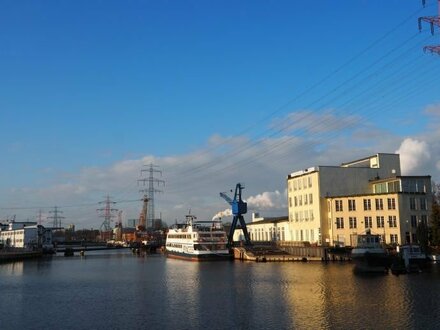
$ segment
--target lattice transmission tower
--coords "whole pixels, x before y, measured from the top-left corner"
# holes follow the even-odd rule
[[[162,171],[158,170],[158,166],[151,163],[148,165],[144,165],[145,169],[141,169],[141,175],[146,172],[149,173],[148,178],[140,179],[139,178],[138,183],[141,182],[145,187],[147,184],[147,188],[139,191],[144,193],[144,199],[147,198],[148,200],[148,205],[146,222],[145,224],[147,228],[154,227],[155,219],[156,221],[155,214],[155,202],[154,196],[156,192],[163,192],[155,188],[155,185],[164,185],[166,181],[159,179],[155,178],[155,174],[158,173],[162,176]]]
[[[49,211],[50,214],[54,214],[52,216],[48,216],[47,219],[52,219],[53,221],[53,229],[62,229],[61,224],[61,220],[66,218],[65,217],[60,215],[64,212],[62,210],[61,212],[57,206],[55,206],[53,211]]]
[[[434,35],[435,31],[435,26],[440,29],[440,0],[438,0],[438,6],[437,4],[438,15],[434,16],[429,16],[419,17],[418,22],[420,32],[422,29],[422,22],[425,22],[430,24],[431,35]],[[425,52],[438,53],[436,54],[440,55],[440,45],[428,45],[423,48]],[[426,0],[422,0],[423,7],[426,3]]]
[[[101,213],[99,216],[104,219],[103,223],[101,224],[100,231],[103,232],[103,231],[107,232],[111,230],[111,224],[112,219],[116,216],[116,212],[119,210],[115,208],[110,207],[114,204],[116,204],[116,202],[112,201],[108,195],[107,195],[105,200],[98,203],[100,204],[104,204],[104,207],[102,208],[97,209],[97,211]]]

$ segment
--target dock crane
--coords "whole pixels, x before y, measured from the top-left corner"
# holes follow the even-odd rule
[[[229,247],[233,247],[233,238],[234,232],[237,226],[237,221],[239,221],[245,237],[245,245],[251,245],[250,235],[247,230],[246,224],[242,215],[247,213],[247,203],[242,200],[242,191],[244,188],[243,184],[237,183],[235,190],[234,199],[232,199],[225,193],[221,191],[220,196],[224,199],[231,205],[233,217],[232,225],[231,226],[228,237],[228,243]]]

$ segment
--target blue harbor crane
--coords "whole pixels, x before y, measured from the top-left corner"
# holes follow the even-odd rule
[[[221,191],[220,196],[224,199],[230,204],[232,208],[233,220],[230,229],[228,237],[228,243],[229,247],[233,247],[233,238],[234,232],[237,226],[237,221],[239,221],[245,238],[245,245],[251,245],[251,242],[249,234],[247,230],[246,224],[242,215],[247,213],[247,203],[242,200],[242,191],[244,188],[243,184],[237,183],[235,190],[234,199],[232,199],[225,193]]]

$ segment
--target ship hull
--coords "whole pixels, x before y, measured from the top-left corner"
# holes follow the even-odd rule
[[[352,254],[352,260],[354,264],[354,271],[360,273],[387,273],[390,265],[390,261],[389,256],[385,253],[373,253],[366,252],[358,254]]]
[[[184,260],[191,261],[201,262],[206,261],[223,261],[232,260],[233,258],[232,254],[228,253],[223,253],[197,254],[193,254],[181,252],[174,251],[170,251],[166,250],[166,256],[169,258]]]

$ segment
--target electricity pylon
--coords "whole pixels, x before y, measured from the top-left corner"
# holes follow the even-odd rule
[[[155,215],[155,209],[154,196],[156,192],[163,192],[155,188],[155,185],[165,184],[165,181],[154,177],[155,173],[162,175],[162,171],[158,170],[156,165],[151,163],[143,166],[147,168],[141,170],[141,176],[143,172],[148,172],[149,174],[148,178],[140,179],[137,181],[142,183],[144,187],[148,181],[148,188],[139,191],[145,193],[144,199],[147,198],[148,200],[147,218],[145,219],[146,223],[145,224],[147,228],[154,227]]]

